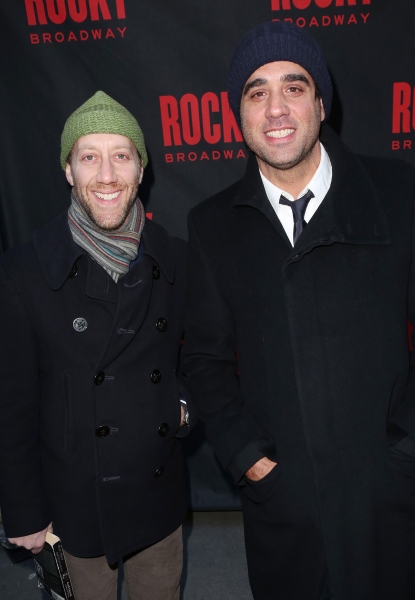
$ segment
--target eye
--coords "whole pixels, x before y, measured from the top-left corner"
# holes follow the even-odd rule
[[[129,158],[126,154],[122,153],[120,153],[116,155],[116,158],[119,160],[128,160]]]
[[[90,154],[86,155],[81,159],[86,162],[90,162],[94,160],[94,155]]]
[[[291,86],[286,90],[290,93],[293,93],[302,92],[302,88],[301,88],[297,86]]]
[[[263,90],[259,90],[255,92],[251,95],[251,98],[258,98],[258,99],[263,97],[264,95],[265,97],[265,92]]]

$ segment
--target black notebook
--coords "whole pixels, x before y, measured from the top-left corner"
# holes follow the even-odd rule
[[[75,600],[73,591],[65,559],[61,542],[59,537],[49,532],[46,535],[46,540],[43,548],[41,552],[35,555],[34,560],[35,568],[38,578],[38,586],[46,591],[55,600]]]

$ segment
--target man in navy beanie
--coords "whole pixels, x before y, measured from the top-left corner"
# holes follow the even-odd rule
[[[251,152],[243,179],[194,208],[189,215],[190,259],[183,371],[196,399],[210,439],[221,462],[241,488],[249,576],[254,600],[413,600],[415,589],[415,383],[408,354],[407,319],[415,324],[414,213],[415,169],[404,162],[353,155],[327,125],[332,99],[332,84],[320,48],[307,32],[286,22],[266,22],[246,34],[231,58],[228,83],[229,101]]]

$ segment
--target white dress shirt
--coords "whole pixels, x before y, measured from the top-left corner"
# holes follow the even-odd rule
[[[304,219],[308,223],[320,205],[327,193],[330,187],[332,178],[332,166],[328,154],[320,142],[321,156],[320,163],[315,173],[310,181],[307,185],[300,193],[298,198],[302,198],[309,189],[313,192],[314,196],[309,202],[305,214]],[[294,197],[289,193],[281,189],[269,181],[260,171],[261,176],[267,196],[281,223],[292,245],[294,245],[293,240],[294,219],[292,210],[290,206],[279,204],[281,193],[290,201],[295,201]]]

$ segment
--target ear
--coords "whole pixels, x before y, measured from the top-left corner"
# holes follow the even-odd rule
[[[67,180],[70,184],[72,186],[74,186],[74,182],[71,169],[71,166],[67,163],[66,165],[65,172]]]
[[[325,117],[325,112],[322,100],[322,98],[319,98],[320,105],[321,121],[322,122],[324,121]]]
[[[139,183],[140,185],[143,177],[144,170],[142,166],[141,167],[141,163],[139,169],[140,169],[139,178]]]

